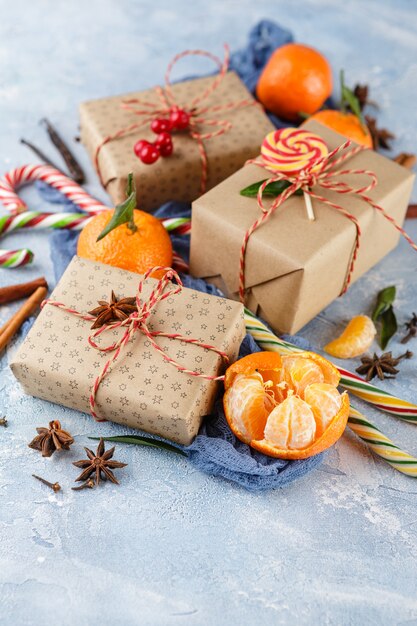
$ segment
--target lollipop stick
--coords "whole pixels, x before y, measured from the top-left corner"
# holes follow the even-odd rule
[[[315,215],[313,209],[311,200],[310,195],[304,192],[304,200],[305,202],[308,219],[311,221],[315,221]]]

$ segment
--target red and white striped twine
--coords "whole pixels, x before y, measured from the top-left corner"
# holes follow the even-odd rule
[[[417,246],[400,225],[380,206],[375,203],[366,193],[374,188],[377,184],[377,177],[375,173],[369,170],[359,169],[337,169],[342,162],[353,157],[366,148],[357,146],[347,151],[352,142],[348,140],[340,146],[321,158],[308,165],[304,170],[294,175],[273,171],[273,176],[263,182],[258,191],[257,202],[261,215],[249,228],[245,233],[240,255],[239,280],[239,293],[241,302],[245,303],[245,259],[248,242],[253,232],[270,218],[281,205],[299,189],[310,196],[340,212],[354,223],[356,230],[356,237],[341,295],[346,292],[351,282],[352,276],[360,245],[361,229],[357,218],[344,207],[326,198],[315,192],[314,188],[322,188],[341,194],[353,195],[360,198],[378,212],[396,228],[416,252]],[[263,201],[263,192],[270,183],[281,180],[289,181],[291,185],[276,197],[269,208],[265,207]],[[338,178],[345,175],[360,175],[368,177],[371,181],[366,185],[356,188],[351,187]],[[247,162],[269,170],[268,165],[262,160],[254,159]]]
[[[159,86],[155,88],[160,101],[159,105],[143,101],[137,98],[126,100],[120,105],[134,114],[143,118],[140,122],[131,124],[105,137],[96,149],[94,163],[101,182],[104,186],[99,159],[101,150],[107,143],[125,136],[141,128],[158,117],[169,115],[173,109],[181,108],[189,114],[190,120],[188,131],[190,136],[197,142],[202,167],[200,186],[200,194],[205,193],[208,175],[208,159],[204,141],[221,135],[232,129],[232,123],[228,120],[206,118],[206,114],[216,114],[239,109],[249,106],[262,106],[252,98],[226,104],[201,107],[200,103],[207,99],[218,87],[228,71],[230,58],[229,48],[225,44],[225,56],[223,61],[218,57],[204,50],[186,50],[176,55],[168,66],[165,76],[165,84],[163,88]],[[214,78],[211,84],[200,94],[187,104],[179,104],[175,99],[171,84],[171,72],[175,64],[181,59],[191,55],[195,55],[207,57],[217,65],[219,72]],[[211,132],[202,132],[202,127],[215,127]]]
[[[131,314],[126,320],[108,323],[102,326],[89,336],[88,341],[93,348],[102,352],[113,353],[94,382],[89,399],[91,414],[98,421],[105,421],[96,414],[96,397],[101,383],[107,374],[111,366],[117,359],[129,341],[136,332],[140,332],[148,338],[153,348],[160,353],[165,360],[186,375],[213,381],[223,380],[224,376],[205,375],[185,367],[166,354],[156,342],[154,337],[164,337],[185,342],[217,353],[227,365],[229,361],[227,354],[214,346],[176,333],[168,333],[160,331],[153,331],[149,329],[148,322],[150,316],[159,303],[169,297],[179,294],[183,287],[177,272],[170,268],[158,266],[147,271],[139,283],[136,298],[137,311]],[[124,329],[123,336],[112,344],[102,347],[94,340],[102,334],[120,327]],[[51,305],[61,309],[70,314],[87,321],[92,321],[97,318],[89,314],[84,314],[68,307],[63,303],[48,299],[43,302],[41,306]],[[164,276],[158,281],[146,300],[143,296],[143,288],[146,280],[155,271],[165,271]],[[177,282],[176,286],[168,287],[173,281]]]

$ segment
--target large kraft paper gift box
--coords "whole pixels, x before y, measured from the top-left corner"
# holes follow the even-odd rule
[[[308,221],[303,196],[292,196],[264,223],[250,237],[246,252],[245,284],[246,288],[246,304],[250,310],[267,321],[276,332],[295,333],[340,295],[345,283],[356,238],[356,229],[352,221],[336,210],[313,198],[316,221]],[[218,285],[228,297],[238,298],[239,284],[239,259],[245,233],[261,214],[256,199],[239,195],[242,188],[272,176],[264,168],[249,164],[194,202],[192,210],[191,272],[194,276],[206,279]],[[397,245],[400,235],[393,225],[373,208],[354,195],[340,194],[319,187],[318,193],[345,208],[357,218],[361,229],[360,246],[351,281],[355,281]],[[345,161],[340,169],[369,169],[377,175],[378,185],[367,194],[402,226],[415,177],[407,169],[371,150],[365,150]],[[331,150],[344,143],[346,138],[311,120],[302,127],[321,136]],[[370,181],[362,176],[347,175],[340,180],[357,189]],[[265,207],[269,207],[272,199],[264,198]]]
[[[138,195],[138,208],[148,211],[153,210],[163,203],[172,200],[190,202],[200,195],[202,165],[198,143],[186,131],[173,133],[174,152],[170,157],[162,158],[152,165],[143,164],[134,154],[133,147],[136,141],[143,139],[153,142],[157,136],[150,130],[150,123],[122,138],[112,140],[102,147],[99,157],[99,164],[103,184],[115,204],[125,200],[127,174],[133,171]],[[232,127],[221,135],[204,140],[208,163],[206,190],[210,189],[239,169],[247,159],[257,156],[264,136],[274,128],[259,105],[251,105],[226,111],[208,112],[205,117],[212,120],[228,120]],[[123,101],[139,98],[143,102],[156,104],[161,103],[154,87],[150,90],[83,102],[80,107],[81,139],[94,162],[97,148],[107,136],[112,135],[122,128],[141,121],[141,117],[122,107]],[[201,103],[205,107],[221,106],[246,100],[255,101],[235,72],[228,72],[214,92]],[[199,94],[204,92],[213,81],[213,77],[182,81],[171,86],[177,102],[185,105]],[[218,127],[201,125],[202,132],[216,131]]]
[[[188,375],[166,361],[141,332],[136,332],[113,365],[98,389],[95,412],[101,417],[134,428],[139,428],[186,445],[190,443],[199,430],[203,416],[210,412],[218,387],[216,382]],[[112,353],[101,352],[89,345],[88,338],[94,331],[90,330],[92,322],[81,319],[59,308],[46,304],[42,310],[11,364],[12,371],[28,394],[90,414],[89,396],[95,380]],[[158,303],[151,316],[150,330],[177,333],[213,346],[226,353],[231,362],[235,360],[245,333],[242,304],[185,288],[178,294],[172,295]],[[141,276],[105,265],[74,257],[50,298],[83,314],[96,307],[98,300],[109,301],[112,288],[118,298],[135,296]],[[214,351],[171,338],[155,337],[157,344],[181,366],[202,374],[215,376],[222,373],[223,359]],[[119,328],[106,331],[96,340],[103,347],[112,343],[123,334]],[[157,282],[153,279],[147,279],[144,284],[143,298],[147,297]]]

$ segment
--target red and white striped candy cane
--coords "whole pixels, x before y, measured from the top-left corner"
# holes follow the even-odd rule
[[[44,182],[60,192],[80,208],[84,212],[90,214],[95,214],[109,208],[105,205],[94,198],[79,185],[59,171],[51,166],[45,165],[26,165],[14,169],[7,173],[0,181],[0,200],[12,216],[27,210],[27,206],[17,193],[17,189],[25,185],[39,180]]]
[[[80,230],[89,222],[92,216],[110,208],[89,195],[82,187],[51,166],[39,165],[27,165],[15,169],[6,174],[0,181],[0,200],[12,215],[0,217],[0,236],[21,229],[59,229]],[[36,180],[41,180],[59,191],[81,209],[86,215],[65,212],[55,213],[28,211],[26,205],[17,193],[17,189]],[[33,254],[28,248],[14,250],[0,249],[0,267],[9,268],[21,267],[32,262]],[[168,232],[182,235],[190,233],[190,219],[178,217],[160,220]],[[177,271],[188,272],[188,265],[174,250],[173,257],[173,263]]]

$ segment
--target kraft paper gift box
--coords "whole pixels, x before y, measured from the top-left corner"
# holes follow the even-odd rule
[[[96,399],[96,413],[101,417],[134,428],[139,428],[186,445],[190,443],[199,430],[203,417],[210,412],[218,387],[218,383],[182,373],[173,365],[168,363],[141,332],[136,332],[126,346],[99,387]],[[10,367],[26,393],[90,414],[89,396],[95,380],[112,353],[101,352],[89,345],[88,338],[94,331],[90,330],[92,322],[81,319],[59,308],[47,304],[43,308],[12,362]],[[185,288],[178,294],[172,295],[158,304],[150,319],[149,328],[196,339],[224,351],[232,362],[236,359],[245,331],[242,304]],[[136,296],[140,275],[75,257],[50,297],[83,314],[96,307],[98,299],[108,301],[112,288],[118,298]],[[215,376],[222,373],[223,359],[213,351],[175,339],[155,337],[159,347],[182,366],[200,373]],[[124,333],[119,328],[104,332],[97,340],[102,346],[111,344]],[[153,279],[147,279],[143,292],[145,299],[157,282]]]
[[[162,158],[152,165],[143,164],[132,151],[136,141],[143,139],[153,142],[157,136],[150,130],[150,123],[124,137],[110,141],[101,150],[99,158],[100,169],[104,186],[115,204],[124,200],[128,173],[133,171],[138,195],[138,208],[148,211],[156,208],[165,202],[174,200],[190,202],[199,196],[202,171],[201,159],[197,142],[186,131],[173,133],[174,152],[170,157]],[[264,136],[274,128],[261,107],[252,105],[233,110],[215,113],[207,112],[205,117],[215,120],[228,120],[233,126],[222,135],[204,140],[208,161],[208,176],[206,189],[210,189],[239,169],[247,159],[255,157],[258,153]],[[96,149],[107,136],[142,119],[130,111],[122,108],[123,101],[134,98],[150,103],[161,103],[154,88],[145,91],[89,101],[80,104],[81,139],[94,163]],[[248,99],[253,102],[253,98],[235,72],[228,72],[216,90],[201,103],[204,107],[220,106]],[[178,103],[185,105],[202,92],[213,82],[213,77],[182,81],[173,85],[172,90]],[[216,131],[216,126],[201,126],[203,132]]]
[[[356,238],[356,229],[352,221],[334,209],[313,198],[316,221],[308,221],[303,196],[292,196],[261,226],[251,235],[246,252],[246,304],[250,310],[267,321],[278,332],[295,333],[340,295],[345,282]],[[193,203],[190,268],[193,275],[216,283],[228,297],[237,298],[239,287],[239,257],[245,233],[261,214],[255,198],[240,196],[240,191],[249,185],[272,176],[263,168],[252,164],[248,164]],[[400,235],[393,225],[368,204],[353,195],[339,194],[319,187],[318,193],[345,208],[357,218],[362,232],[359,251],[351,279],[356,280],[379,261],[397,245]],[[371,150],[365,150],[344,162],[341,169],[364,169],[374,171],[378,180],[377,186],[367,194],[402,226],[415,177],[409,170]],[[302,127],[320,135],[331,150],[344,143],[346,138],[311,120]],[[348,175],[341,179],[352,187],[358,188],[370,181],[362,176]],[[267,197],[264,201],[266,208],[273,202]]]

